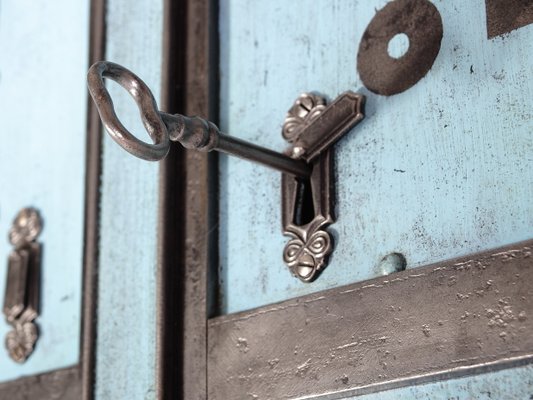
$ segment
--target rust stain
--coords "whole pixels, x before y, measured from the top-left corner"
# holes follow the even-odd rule
[[[489,39],[512,31],[533,23],[533,2],[530,0],[486,0],[487,28],[487,34]]]
[[[370,90],[375,93],[388,96],[400,93],[410,88],[426,75],[431,68],[440,50],[443,33],[442,19],[438,10],[432,3],[426,0],[397,0],[389,3],[376,14],[365,31],[361,40],[357,57],[357,68],[364,85]],[[397,59],[392,57],[388,53],[388,43],[395,35],[401,33],[405,34],[409,39],[409,48],[406,54]]]

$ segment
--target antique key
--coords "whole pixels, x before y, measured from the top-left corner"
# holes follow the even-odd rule
[[[136,156],[149,161],[160,160],[167,155],[171,141],[180,142],[185,148],[208,152],[214,150],[259,163],[282,172],[282,220],[284,233],[292,238],[286,245],[283,256],[292,273],[304,282],[311,282],[324,267],[332,248],[332,240],[325,227],[334,221],[333,213],[332,145],[364,118],[363,112],[365,97],[350,91],[343,93],[328,106],[322,97],[312,94],[303,94],[296,101],[286,117],[283,129],[283,136],[292,146],[282,154],[221,133],[215,124],[199,117],[188,117],[178,114],[172,115],[159,111],[152,93],[143,81],[130,71],[115,63],[100,61],[91,66],[88,73],[88,87],[105,128],[113,139],[127,151]],[[114,80],[128,91],[138,105],[143,124],[154,143],[150,144],[139,140],[126,129],[117,117],[113,107],[113,103],[103,81],[104,76]]]

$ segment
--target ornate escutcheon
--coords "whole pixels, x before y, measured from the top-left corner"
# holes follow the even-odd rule
[[[351,91],[344,92],[328,105],[324,97],[304,92],[294,103],[285,120],[282,135],[292,145],[286,152],[280,153],[222,133],[214,123],[198,117],[189,117],[178,114],[172,115],[159,111],[152,93],[143,81],[132,72],[115,63],[100,61],[92,65],[88,73],[89,90],[105,127],[113,139],[127,151],[142,159],[155,161],[164,158],[169,150],[170,142],[178,142],[188,149],[202,151],[217,151],[249,160],[282,172],[282,204],[283,232],[292,238],[286,246],[282,256],[294,275],[304,282],[311,282],[326,265],[328,256],[332,250],[332,238],[325,228],[334,221],[332,214],[333,193],[332,162],[334,144],[360,122],[364,117],[365,96]],[[110,95],[103,81],[104,77],[114,80],[126,89],[137,103],[144,126],[153,140],[152,144],[140,140],[130,133],[117,118]]]
[[[6,334],[5,344],[11,358],[18,363],[23,363],[32,353],[38,337],[38,328],[34,321],[39,313],[41,246],[36,240],[42,229],[42,220],[37,210],[33,208],[24,208],[17,215],[9,232],[9,240],[14,248],[8,258],[8,271],[3,310],[7,321],[14,329]]]
[[[332,145],[343,135],[363,119],[364,96],[351,92],[342,93],[331,105],[327,106],[325,99],[315,94],[304,93],[295,102],[289,111],[282,130],[282,136],[293,145],[286,153],[297,159],[303,159],[312,165],[312,171],[309,178],[294,177],[288,174],[282,174],[282,215],[283,233],[291,237],[284,249],[283,258],[293,275],[305,282],[312,282],[325,267],[333,247],[333,240],[326,227],[334,222],[333,209],[333,154]]]

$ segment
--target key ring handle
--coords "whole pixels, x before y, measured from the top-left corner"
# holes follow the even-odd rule
[[[161,117],[152,93],[145,83],[131,71],[115,63],[104,61],[98,61],[90,67],[87,77],[89,91],[95,103],[101,119],[106,129],[114,141],[130,153],[140,158],[150,161],[158,161],[167,155],[170,146],[168,130]],[[103,77],[113,80],[128,91],[138,106],[142,122],[154,143],[150,144],[138,139],[125,128],[116,115],[111,97],[104,83]]]

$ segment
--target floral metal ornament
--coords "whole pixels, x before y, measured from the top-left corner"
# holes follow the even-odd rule
[[[332,250],[332,238],[325,228],[334,221],[331,212],[331,197],[329,181],[331,170],[331,160],[330,153],[326,150],[313,164],[313,172],[308,180],[300,179],[284,174],[282,180],[283,233],[293,238],[286,243],[283,254],[283,259],[294,276],[305,282],[312,282],[327,263],[327,258]],[[304,93],[295,102],[289,111],[284,123],[282,133],[283,137],[293,145],[289,152],[293,158],[303,157],[305,149],[296,144],[309,126],[326,108],[326,100],[322,97],[309,93]]]
[[[283,259],[294,276],[305,282],[313,282],[327,265],[328,258],[333,249],[333,240],[326,228],[334,222],[333,209],[334,192],[333,187],[333,144],[364,118],[365,96],[349,91],[340,95],[328,106],[324,98],[315,94],[305,93],[298,98],[288,112],[281,135],[293,146],[285,152],[295,159],[302,159],[313,167],[309,178],[294,177],[288,174],[282,174],[282,215],[283,233],[291,238],[285,245]]]
[[[40,283],[41,245],[35,241],[42,230],[42,220],[37,210],[33,208],[25,208],[20,211],[16,217],[9,232],[9,241],[15,247],[8,258],[8,271],[3,310],[7,321],[14,329],[6,334],[5,344],[11,358],[18,363],[23,363],[32,353],[38,337],[38,328],[34,321],[38,317],[39,307]]]
[[[330,234],[323,229],[331,222],[315,218],[307,229],[295,229],[295,226],[288,226],[284,233],[293,237],[285,246],[283,257],[285,262],[293,274],[301,280],[305,282],[312,281],[325,265],[327,260],[327,256],[332,252],[332,240]]]
[[[330,151],[322,153],[314,163],[311,177],[307,180],[301,180],[285,174],[282,178],[282,209],[283,233],[291,238],[286,244],[283,254],[283,258],[293,275],[297,277],[304,282],[312,282],[327,265],[327,259],[333,248],[333,241],[329,232],[324,229],[333,222],[332,205],[333,195],[329,181],[332,173],[331,156]]]
[[[282,130],[282,137],[293,144],[299,137],[304,128],[310,124],[326,107],[326,99],[320,96],[312,93],[303,93],[294,103],[289,111],[284,123]]]

